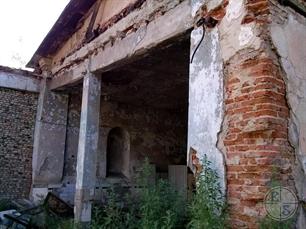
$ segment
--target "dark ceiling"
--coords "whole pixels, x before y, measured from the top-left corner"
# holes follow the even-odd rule
[[[189,48],[190,44],[189,37],[184,37],[184,39],[176,40],[175,43],[168,44],[167,46],[156,48],[145,57],[122,67],[102,74],[102,91],[103,97],[121,103],[128,103],[137,106],[149,106],[157,108],[176,110],[179,109],[186,109],[188,102],[188,90],[189,68]]]
[[[157,109],[166,109],[178,111],[186,111],[188,104],[189,56],[190,44],[189,35],[184,35],[153,50],[135,61],[110,71],[101,73],[102,79],[102,99],[122,103],[127,103],[136,106],[146,106],[153,107]],[[81,93],[82,86],[82,82],[80,81],[75,84],[61,89],[72,94]]]

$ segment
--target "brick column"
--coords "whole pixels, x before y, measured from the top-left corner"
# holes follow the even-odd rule
[[[224,116],[218,142],[225,155],[227,192],[227,198],[229,205],[230,221],[232,228],[257,228],[259,220],[265,216],[263,201],[266,193],[271,186],[271,180],[275,179],[284,186],[289,187],[294,191],[294,184],[292,176],[292,171],[294,160],[293,150],[289,143],[288,134],[288,123],[289,111],[286,99],[286,88],[284,80],[284,74],[279,64],[279,60],[271,43],[271,36],[269,30],[271,2],[267,0],[225,0],[221,1],[209,0],[205,2],[198,0],[194,0],[196,6],[203,4],[198,13],[201,17],[212,17],[218,20],[217,26],[219,37],[220,52],[223,64],[224,84]],[[213,56],[219,49],[214,49],[209,55]],[[213,34],[214,30],[207,29],[206,33]],[[213,42],[213,46],[217,47],[218,42]],[[206,90],[211,90],[212,83]],[[210,66],[214,66],[211,61]],[[209,79],[208,75],[205,80]]]
[[[94,195],[96,176],[96,167],[99,132],[100,97],[101,89],[101,82],[99,77],[88,72],[83,81],[83,89],[82,106],[79,139],[77,163],[76,193],[75,196],[75,221],[85,223],[90,222],[91,218],[91,201]]]
[[[251,59],[242,57],[241,60],[229,67],[226,83],[226,93],[227,97],[225,101],[226,105],[227,128],[224,141],[227,153],[227,170],[228,192],[229,201],[232,206],[231,211],[231,218],[234,225],[241,227],[255,227],[263,209],[262,202],[271,182],[272,176],[277,176],[276,178],[282,182],[287,186],[290,173],[290,146],[288,142],[287,120],[289,115],[285,97],[285,85],[282,79],[277,63],[270,57],[257,56]]]
[[[220,28],[223,37],[221,41],[223,49],[223,56],[225,63],[225,119],[223,129],[223,141],[226,151],[227,178],[228,200],[230,207],[230,217],[233,228],[258,228],[258,222],[266,213],[263,206],[263,201],[273,179],[286,187],[290,186],[294,190],[292,179],[292,148],[289,143],[288,136],[288,123],[289,111],[286,99],[286,90],[283,73],[279,65],[279,61],[269,40],[270,35],[268,30],[270,9],[268,1],[242,1],[229,1],[227,8],[227,15],[223,18]],[[240,11],[234,7],[241,5]],[[232,26],[230,30],[226,29],[230,25]]]

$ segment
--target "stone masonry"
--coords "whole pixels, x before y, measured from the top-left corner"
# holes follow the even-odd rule
[[[33,93],[25,92],[2,88],[0,88],[0,173],[1,177],[0,182],[0,199],[5,198],[19,198],[21,197],[28,198],[29,196],[32,180],[32,162],[33,140],[34,128],[38,95]]]

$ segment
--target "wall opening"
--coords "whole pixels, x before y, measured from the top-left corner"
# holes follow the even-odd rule
[[[183,183],[183,181],[186,188],[186,173],[187,169],[186,164],[188,113],[190,45],[190,34],[186,33],[172,39],[149,51],[145,55],[117,68],[102,73],[102,87],[103,95],[102,115],[103,119],[102,123],[109,128],[119,126],[130,131],[130,142],[131,148],[128,159],[123,159],[129,163],[129,182],[133,185],[136,180],[146,157],[154,168],[152,176],[152,180],[156,180],[160,178],[172,180]],[[122,174],[122,162],[119,158],[124,158],[116,151],[124,151],[115,149],[113,155],[110,155],[113,138],[109,136],[105,157],[116,157],[119,159],[106,159],[107,165],[103,167],[106,172],[106,178],[110,178],[114,175]],[[117,180],[108,179],[104,180],[105,176],[101,175],[101,183],[121,182]],[[124,144],[118,144],[114,147],[122,148]],[[113,119],[108,123],[108,119]],[[103,159],[101,155],[101,165]],[[103,115],[103,109],[106,111]]]
[[[116,127],[111,130],[108,135],[107,142],[107,176],[110,177],[129,177],[129,172],[130,150],[130,137],[128,132],[122,128]]]

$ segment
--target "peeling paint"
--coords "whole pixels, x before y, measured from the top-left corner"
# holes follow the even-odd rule
[[[298,193],[300,199],[304,199],[306,196],[306,133],[306,89],[306,43],[301,41],[306,41],[306,20],[299,15],[292,13],[281,8],[287,14],[287,18],[281,18],[281,23],[272,23],[270,29],[272,41],[280,58],[280,62],[282,67],[285,72],[286,89],[287,93],[287,101],[290,108],[289,133],[289,139],[296,152],[296,156],[295,175],[294,174],[295,183]],[[306,212],[301,210],[299,214],[298,228],[303,228],[306,222],[305,219]],[[274,15],[275,18],[279,20],[279,15]]]
[[[197,151],[201,160],[205,153],[210,161],[211,160],[214,168],[218,171],[220,178],[220,182],[225,191],[225,180],[224,161],[223,156],[217,146],[218,138],[218,133],[220,130],[223,117],[223,82],[222,61],[220,58],[220,50],[218,29],[216,28],[207,33],[203,42],[195,55],[194,62],[190,66],[189,97],[188,139],[188,149],[193,148]],[[201,36],[201,29],[196,29],[191,33],[192,47],[197,44]],[[193,54],[194,47],[191,52]]]
[[[32,165],[33,169],[33,189],[38,185],[53,185],[61,183],[61,180],[63,175],[66,132],[67,113],[68,105],[68,96],[63,94],[60,95],[49,91],[46,80],[42,80],[41,85],[42,83],[41,91],[39,96],[35,127]]]
[[[236,1],[230,0],[228,5],[226,9],[226,16],[221,22],[219,26],[220,32],[220,37],[221,51],[222,57],[225,62],[227,61],[237,53],[245,48],[253,48],[254,50],[258,50],[262,42],[258,36],[257,38],[257,30],[255,22],[242,25],[243,18],[245,17],[246,13],[245,5],[243,0]]]
[[[237,19],[243,15],[244,7],[244,0],[230,0],[228,5],[227,8],[227,12],[225,18],[228,21],[232,21],[236,19]]]
[[[240,31],[239,36],[239,40],[240,46],[244,46],[248,44],[254,36],[254,34],[251,27],[247,26],[243,26]]]

